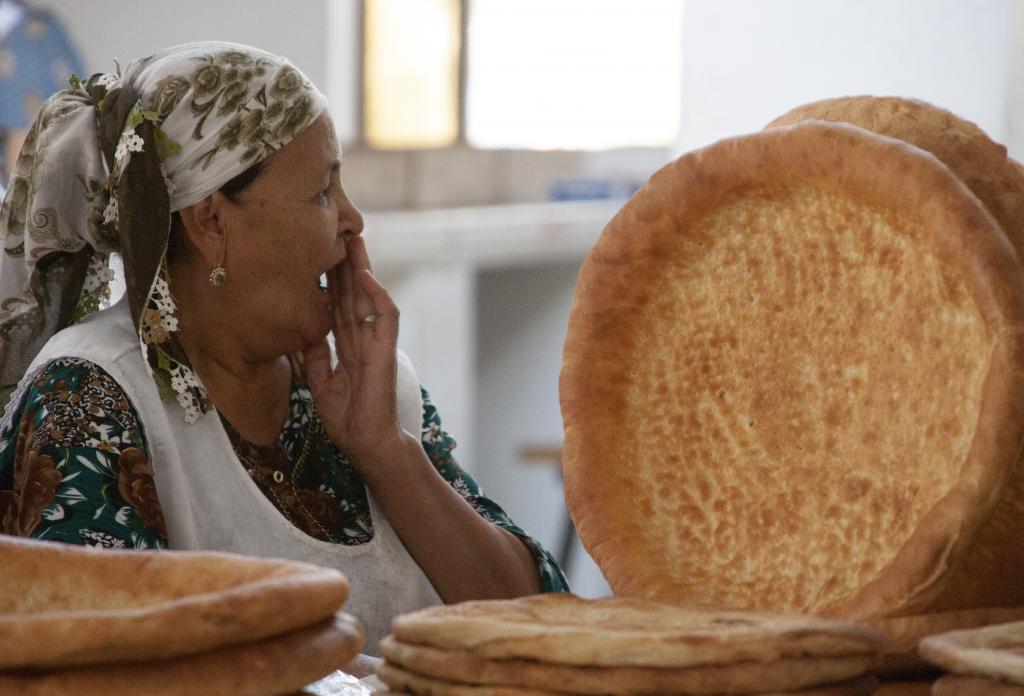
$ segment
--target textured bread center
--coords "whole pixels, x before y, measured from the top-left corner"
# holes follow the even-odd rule
[[[752,192],[719,208],[680,234],[679,257],[663,265],[672,273],[653,273],[652,301],[640,309],[635,331],[643,354],[658,356],[629,368],[630,391],[622,431],[638,461],[657,461],[661,465],[641,467],[631,484],[648,517],[645,533],[668,544],[663,558],[653,559],[695,598],[738,606],[814,610],[846,596],[876,576],[911,535],[921,518],[956,482],[973,438],[987,363],[987,332],[960,270],[937,256],[931,233],[917,220],[859,204],[844,196],[809,188]]]

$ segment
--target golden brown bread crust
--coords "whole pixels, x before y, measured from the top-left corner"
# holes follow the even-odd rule
[[[378,667],[377,676],[393,690],[402,689],[398,693],[406,692],[426,696],[557,696],[567,692],[511,686],[462,684],[420,675],[385,662]],[[759,694],[763,696],[869,696],[878,684],[874,677],[868,676],[840,683],[782,692],[778,691],[765,691],[755,692],[722,690],[718,691],[648,691],[643,693],[653,696],[673,696],[687,694],[703,694],[707,696],[723,696],[727,694]],[[561,687],[559,683],[553,683],[550,688]],[[610,690],[605,693],[618,693]]]
[[[200,654],[138,664],[102,665],[67,670],[0,673],[0,693],[24,696],[53,696],[71,694],[78,696],[112,696],[144,694],[151,696],[273,696],[294,691],[332,672],[349,662],[363,644],[363,629],[353,617],[341,614],[324,621],[283,635],[248,643],[221,648]]]
[[[1024,259],[1024,170],[1018,162],[1008,157],[1006,147],[993,141],[976,125],[940,107],[918,100],[896,97],[852,96],[824,100],[800,106],[774,120],[767,128],[790,125],[809,119],[846,122],[881,135],[898,139],[931,153],[952,171],[981,201],[1003,229],[1020,258]],[[978,533],[974,546],[960,562],[965,571],[950,573],[945,591],[930,603],[930,609],[937,611],[1003,603],[1016,604],[1024,583],[1024,564],[1004,565],[1000,559],[1007,557],[1024,557],[1024,537],[1017,525],[1024,516],[1024,459],[1016,463],[1002,498],[986,524]],[[993,555],[990,549],[1001,549],[1001,554]]]
[[[473,685],[503,686],[542,690],[556,684],[559,691],[576,694],[639,696],[646,694],[707,694],[725,691],[731,693],[758,693],[768,690],[788,691],[847,680],[866,674],[875,662],[874,656],[864,655],[849,656],[780,658],[767,663],[750,661],[686,668],[571,666],[519,659],[491,659],[478,657],[467,651],[438,649],[402,643],[388,636],[381,644],[381,656],[390,664],[417,675],[445,681]]]
[[[511,600],[474,601],[429,608],[395,617],[391,626],[396,641],[448,650],[464,650],[478,657],[502,659],[532,659],[555,665],[686,667],[744,661],[769,662],[783,657],[874,656],[882,651],[882,634],[862,625],[813,617],[706,610],[666,605],[639,599],[615,598],[588,600],[565,594],[543,594]]]
[[[610,222],[581,268],[567,333],[560,389],[565,435],[563,455],[566,499],[580,537],[617,594],[677,602],[863,617],[915,612],[935,600],[994,508],[1022,443],[1024,372],[1024,278],[1011,245],[976,197],[933,157],[916,148],[845,124],[807,123],[723,141],[682,157],[657,173]],[[989,550],[1016,569],[1024,561]]]
[[[919,653],[931,663],[956,674],[976,675],[1024,686],[1024,620],[978,628],[952,631],[926,637],[920,642]]]
[[[321,621],[338,610],[348,597],[348,583],[341,573],[313,565],[273,559],[259,559],[229,554],[162,551],[99,551],[63,544],[0,536],[0,557],[4,558],[0,584],[0,668],[42,668],[171,658],[276,635]]]
[[[868,696],[875,693],[878,686],[878,679],[871,675],[844,682],[786,692],[764,692],[758,696]]]
[[[1024,696],[1024,687],[1016,685],[999,682],[981,677],[976,677],[956,675],[947,675],[937,680],[932,689],[931,696]]]
[[[377,668],[376,676],[388,686],[389,690],[399,690],[423,696],[558,696],[563,692],[541,689],[533,689],[510,686],[480,686],[459,684],[418,675],[383,661]]]
[[[808,688],[789,692],[766,692],[759,696],[867,696],[875,693],[878,686],[877,678],[869,675],[841,683]]]
[[[918,653],[917,646],[922,639],[928,636],[960,629],[965,629],[1024,620],[1024,606],[1014,607],[991,607],[939,612],[909,616],[869,619],[864,622],[886,635],[886,649],[875,672],[883,675],[920,673],[934,668]]]
[[[872,692],[872,696],[930,696],[932,687],[933,681],[929,681],[883,682]]]
[[[828,99],[799,106],[774,120],[765,128],[793,125],[808,119],[845,122],[881,135],[898,139],[931,153],[950,169],[985,205],[1005,231],[1020,257],[1024,258],[1024,173],[1008,155],[1005,146],[992,140],[974,123],[961,118],[947,110],[924,101],[900,97],[859,95]]]
[[[869,695],[874,696],[880,693],[876,686],[877,680],[873,678],[864,678],[847,684],[830,687],[815,688],[788,693],[760,694],[756,696],[865,696]],[[417,696],[412,691],[400,691],[389,688],[378,693],[396,696]],[[920,692],[907,692],[907,696],[916,696]],[[920,695],[925,696],[930,692],[924,690]],[[890,696],[896,696],[897,692],[893,692]]]

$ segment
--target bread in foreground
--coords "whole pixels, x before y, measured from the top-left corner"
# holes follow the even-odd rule
[[[0,671],[0,693],[39,696],[74,694],[78,696],[196,696],[275,696],[293,692],[345,665],[359,650],[363,643],[362,627],[353,617],[341,614],[321,622],[278,636],[171,659],[115,665],[96,665],[74,669],[15,673]]]
[[[392,639],[407,644],[428,646],[444,650],[461,650],[478,657],[537,660],[547,664],[602,666],[688,667],[751,661],[768,662],[785,657],[875,656],[880,652],[884,638],[875,630],[858,624],[815,617],[726,611],[675,606],[629,598],[584,599],[566,594],[544,594],[510,600],[475,601],[424,609],[395,617],[392,626]]]
[[[349,585],[338,571],[298,562],[207,552],[94,550],[60,543],[32,541],[0,535],[0,645],[0,668],[48,668],[167,659],[276,636],[329,619],[347,600]]]

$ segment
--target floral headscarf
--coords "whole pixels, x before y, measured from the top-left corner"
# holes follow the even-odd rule
[[[200,201],[247,168],[278,150],[314,121],[326,107],[326,98],[287,60],[245,45],[204,41],[173,47],[131,64],[117,74],[95,74],[84,83],[73,76],[70,89],[55,94],[42,107],[19,156],[0,214],[0,399],[13,391],[31,360],[53,334],[97,309],[108,293],[110,252],[119,252],[123,257],[129,306],[148,365],[164,398],[176,397],[190,423],[211,406],[175,335],[177,322],[167,280],[166,253],[172,213]]]

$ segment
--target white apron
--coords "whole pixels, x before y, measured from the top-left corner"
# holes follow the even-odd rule
[[[235,454],[216,411],[206,413],[189,426],[177,401],[162,402],[155,383],[147,372],[126,301],[122,301],[55,335],[33,361],[12,400],[12,411],[39,370],[58,357],[78,357],[95,363],[116,379],[141,418],[171,548],[178,550],[212,550],[297,560],[341,570],[351,583],[351,595],[343,610],[360,618],[368,634],[364,652],[377,656],[379,640],[389,632],[392,616],[442,602],[429,581],[409,554],[372,496],[368,496],[374,532],[371,542],[353,546],[320,541],[305,534],[287,520],[256,486]],[[422,401],[417,377],[406,356],[399,354],[397,390],[400,426],[418,436],[422,426]]]

